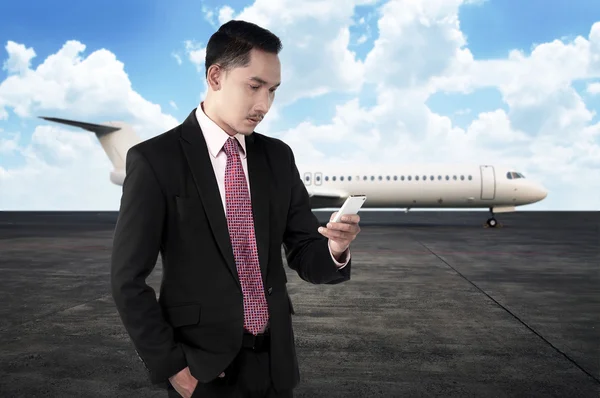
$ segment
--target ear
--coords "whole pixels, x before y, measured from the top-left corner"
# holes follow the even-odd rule
[[[209,67],[207,75],[207,83],[213,91],[217,91],[221,88],[223,75],[223,69],[218,65],[214,64]]]

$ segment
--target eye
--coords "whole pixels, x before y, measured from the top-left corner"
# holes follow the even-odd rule
[[[253,90],[257,90],[261,87],[259,86],[257,86],[251,85],[250,86]]]

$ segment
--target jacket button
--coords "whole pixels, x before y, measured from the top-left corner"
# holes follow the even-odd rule
[[[268,290],[268,294],[271,295],[272,291],[272,287],[269,287]]]

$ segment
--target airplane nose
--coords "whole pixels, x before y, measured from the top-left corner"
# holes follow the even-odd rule
[[[538,185],[535,189],[535,199],[538,201],[540,201],[546,198],[548,194],[548,190],[544,187],[542,185]]]

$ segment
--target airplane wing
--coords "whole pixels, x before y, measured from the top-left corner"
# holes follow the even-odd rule
[[[319,208],[340,207],[344,202],[348,196],[347,194],[341,192],[323,191],[314,191],[308,190],[311,208]]]

